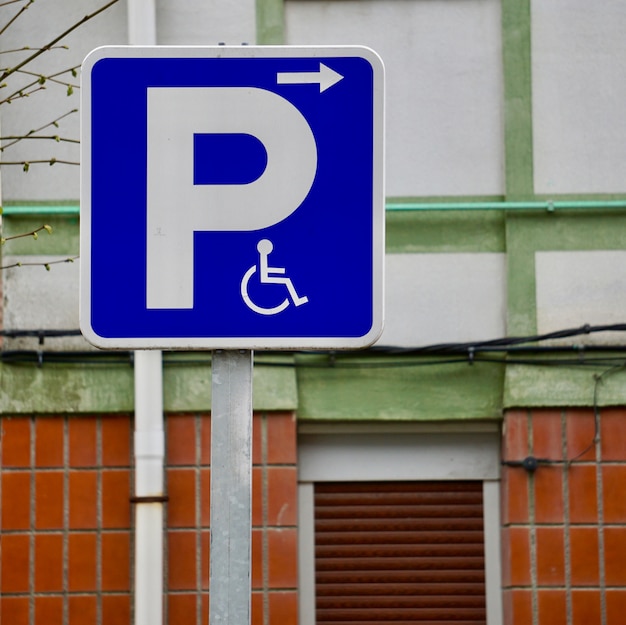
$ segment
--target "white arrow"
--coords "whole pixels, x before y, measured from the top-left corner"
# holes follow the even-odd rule
[[[320,68],[318,72],[279,72],[277,75],[277,84],[309,84],[318,83],[320,88],[320,93],[324,91],[343,79],[343,76],[320,62]]]

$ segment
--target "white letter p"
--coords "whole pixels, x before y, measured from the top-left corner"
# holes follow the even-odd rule
[[[277,223],[295,211],[306,197],[313,183],[317,166],[317,149],[311,128],[301,112],[286,99],[268,90],[248,87],[215,87],[147,88],[147,309],[193,309],[193,236],[196,231],[247,231],[265,228]],[[247,134],[259,140],[267,153],[267,166],[258,178],[244,184],[194,184],[194,134]]]

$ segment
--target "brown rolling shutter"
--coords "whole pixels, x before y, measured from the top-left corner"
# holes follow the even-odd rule
[[[315,488],[316,607],[316,622],[323,625],[358,623],[362,625],[389,623],[394,625],[425,624],[475,625],[486,623],[482,486],[482,482],[375,482],[371,483],[316,483]]]

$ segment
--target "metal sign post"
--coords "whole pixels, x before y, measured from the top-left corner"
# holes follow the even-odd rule
[[[248,625],[250,621],[251,577],[251,554],[252,384],[253,360],[252,352],[245,350],[213,351],[212,362],[211,457],[210,553],[210,593],[209,625]]]

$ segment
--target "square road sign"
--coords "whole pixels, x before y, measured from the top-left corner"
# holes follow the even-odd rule
[[[288,349],[357,348],[373,343],[382,331],[384,240],[383,110],[384,100],[383,64],[372,50],[361,47],[107,47],[95,49],[83,62],[82,81],[81,296],[81,328],[88,341],[105,348],[248,349]]]

